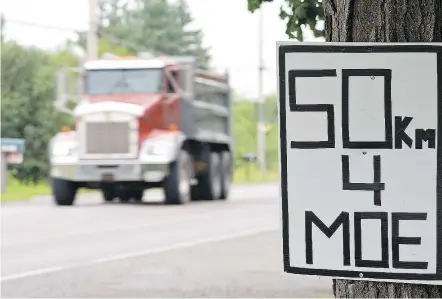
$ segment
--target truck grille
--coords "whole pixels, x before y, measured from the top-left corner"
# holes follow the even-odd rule
[[[85,150],[86,154],[126,154],[130,152],[130,124],[126,122],[92,122],[86,123],[85,130]]]

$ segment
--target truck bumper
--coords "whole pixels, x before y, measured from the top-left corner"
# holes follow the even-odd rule
[[[127,161],[105,160],[94,161],[90,160],[79,160],[75,161],[65,161],[51,164],[50,174],[52,178],[64,179],[65,180],[81,182],[159,182],[163,181],[168,174],[169,168],[169,163],[163,162],[147,163],[136,160]]]

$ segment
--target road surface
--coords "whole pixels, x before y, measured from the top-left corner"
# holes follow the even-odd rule
[[[73,207],[55,207],[49,197],[41,197],[30,202],[3,204],[2,209],[2,262],[1,297],[93,297],[97,298],[164,297],[331,297],[331,279],[297,276],[283,273],[278,194],[278,186],[271,184],[235,187],[229,200],[210,202],[194,202],[184,206],[165,206],[159,203],[162,195],[155,191],[145,192],[145,202],[138,204],[104,204],[98,194],[82,195]]]

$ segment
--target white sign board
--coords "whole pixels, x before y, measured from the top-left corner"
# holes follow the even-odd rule
[[[4,153],[4,155],[6,159],[7,164],[22,164],[23,162],[24,154],[19,152],[6,152],[8,153]]]
[[[359,279],[438,284],[442,284],[442,137],[442,104],[437,105],[442,99],[442,44],[382,44],[278,43],[281,189],[283,216],[284,268],[289,273]]]

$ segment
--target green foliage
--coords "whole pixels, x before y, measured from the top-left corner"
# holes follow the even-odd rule
[[[31,200],[33,197],[43,195],[48,195],[52,192],[49,184],[47,180],[43,179],[38,182],[34,184],[25,184],[13,176],[9,173],[6,179],[7,183],[6,191],[1,194],[0,199],[1,202],[17,201],[26,200]],[[80,189],[79,192],[81,194],[93,192],[93,190],[87,189]]]
[[[236,100],[233,104],[233,129],[234,143],[235,165],[238,168],[243,168],[246,166],[242,159],[245,154],[252,153],[256,153],[257,119],[256,115],[257,107],[257,103],[245,100]],[[266,99],[264,109],[266,122],[269,128],[266,139],[266,148],[267,168],[271,171],[276,171],[278,167],[278,135],[277,112],[277,105],[276,96],[272,95]]]
[[[110,53],[110,52],[116,55],[124,56],[128,56],[134,54],[134,51],[132,51],[126,47],[120,45],[116,45],[107,40],[103,38],[100,38],[99,40],[98,47],[98,51],[100,56],[104,53]]]
[[[100,0],[99,5],[101,16],[99,33],[102,39],[106,40],[113,45],[113,47],[120,45],[132,52],[144,51],[148,51],[159,54],[175,56],[196,56],[200,68],[207,68],[210,59],[209,50],[202,45],[203,36],[201,31],[189,32],[187,27],[191,24],[193,20],[188,7],[184,0],[169,1],[165,0]],[[79,45],[86,46],[86,37],[85,33],[79,33]]]
[[[232,109],[233,111],[232,130],[233,128],[234,143],[235,165],[239,166],[243,164],[242,158],[245,154],[250,153],[256,152],[256,134],[257,130],[256,123],[256,104],[252,102],[244,100],[240,100],[238,101],[234,101]]]
[[[290,37],[303,42],[303,28],[307,28],[313,31],[315,37],[320,37],[324,35],[324,31],[316,29],[318,22],[324,19],[323,0],[285,0],[286,7],[281,7],[280,14],[280,18],[286,21],[286,34]],[[273,2],[273,0],[248,0],[248,8],[252,13],[256,10],[260,8],[263,2]]]
[[[276,95],[272,95],[266,99],[266,102],[264,108],[264,113],[267,124],[269,129],[267,133],[266,140],[266,157],[268,169],[273,171],[278,170],[279,166],[278,160],[279,158],[278,154],[279,150],[278,122],[278,116],[277,99]]]
[[[1,59],[2,63],[1,70],[2,89],[1,94],[1,106],[2,120],[1,133],[2,137],[21,138],[26,139],[26,149],[23,165],[13,166],[16,177],[26,182],[36,182],[47,173],[48,167],[46,150],[48,141],[55,132],[61,120],[60,116],[54,113],[52,106],[54,95],[54,87],[53,80],[55,65],[51,55],[40,50],[32,48],[25,48],[13,42],[4,42],[2,46]]]
[[[65,48],[62,48],[62,49],[52,55],[52,58],[54,65],[62,67],[73,67],[78,65],[78,61],[76,57],[74,57],[72,53]]]
[[[245,165],[236,168],[234,173],[233,182],[236,184],[263,183],[270,182],[277,182],[279,179],[279,169],[271,169],[263,173],[256,164],[251,164],[249,165]]]
[[[41,181],[32,185],[24,184],[9,174],[7,178],[6,177],[7,183],[6,192],[2,193],[0,198],[1,202],[21,200],[28,200],[35,196],[40,195],[50,194],[50,190],[49,186],[46,181]]]
[[[101,37],[98,41],[98,54],[101,55],[104,53],[112,53],[116,55],[125,56],[135,55],[136,51],[124,45],[121,45],[119,41],[113,41],[108,39],[110,38]],[[83,33],[78,33],[79,36],[77,41],[77,45],[78,45],[84,49],[86,49],[86,35]]]

